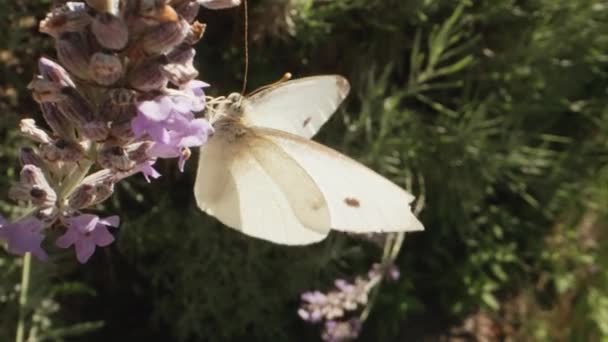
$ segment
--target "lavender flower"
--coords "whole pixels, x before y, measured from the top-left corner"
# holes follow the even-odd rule
[[[84,264],[93,254],[96,248],[110,245],[114,239],[108,227],[118,227],[119,219],[116,215],[103,219],[85,211],[111,197],[116,183],[136,173],[142,173],[147,181],[161,176],[153,167],[159,158],[178,158],[178,167],[182,172],[191,148],[203,145],[213,130],[206,120],[195,115],[206,107],[204,90],[209,85],[196,79],[199,74],[193,63],[195,52],[192,46],[203,37],[205,25],[195,20],[200,5],[214,10],[240,5],[239,0],[198,0],[142,1],[135,7],[133,1],[87,0],[83,2],[69,2],[54,8],[40,24],[39,31],[49,35],[55,42],[57,59],[42,57],[39,62],[39,73],[28,86],[39,105],[43,116],[51,131],[41,128],[31,119],[21,120],[20,132],[32,140],[32,146],[22,147],[20,159],[23,165],[19,181],[10,188],[9,196],[32,210],[29,215],[11,224],[0,217],[0,239],[5,241],[10,252],[18,254],[30,252],[42,260],[48,257],[40,245],[49,229],[60,229],[64,234],[54,242],[60,249],[75,246],[77,260]]]
[[[110,244],[115,240],[106,227],[117,227],[119,224],[119,216],[113,216],[102,219],[95,215],[89,214],[83,214],[66,219],[68,228],[65,234],[56,240],[56,245],[61,248],[68,248],[75,244],[76,255],[79,262],[86,263],[93,254],[97,246],[104,247]]]
[[[306,292],[301,295],[302,305],[298,312],[302,319],[315,323],[324,320],[332,320],[343,317],[347,312],[351,312],[357,309],[358,307],[366,304],[368,299],[368,293],[375,284],[375,279],[365,279],[360,277],[355,280],[355,283],[349,283],[345,280],[337,279],[334,284],[337,289],[324,294],[318,291]]]
[[[45,237],[42,233],[43,228],[43,222],[32,217],[26,218],[13,223],[10,223],[0,215],[0,239],[5,240],[7,244],[7,248],[10,253],[21,255],[27,252],[30,252],[40,260],[47,260],[48,256],[46,252],[41,247],[41,243]]]
[[[353,283],[338,278],[334,282],[335,289],[325,293],[318,291],[305,292],[301,296],[302,303],[297,314],[305,321],[312,323],[325,322],[321,337],[325,341],[335,342],[352,340],[358,337],[363,321],[357,317],[350,317],[358,310],[368,304],[368,299],[370,291],[379,284],[383,276],[395,281],[399,275],[397,268],[391,264],[383,266],[379,264],[373,264],[366,277],[357,277]]]
[[[362,326],[362,321],[357,318],[353,318],[346,321],[335,321],[331,320],[325,322],[324,328],[321,335],[323,341],[332,342],[339,342],[350,341],[355,339],[359,336]]]

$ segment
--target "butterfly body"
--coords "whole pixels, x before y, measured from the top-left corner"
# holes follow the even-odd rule
[[[348,83],[340,76],[318,76],[298,80],[264,90],[248,98],[241,98],[239,94],[231,94],[209,118],[216,132],[201,149],[195,188],[195,196],[200,209],[216,217],[223,223],[248,235],[282,244],[307,244],[322,240],[333,229],[352,232],[380,232],[422,230],[422,225],[413,215],[409,206],[414,197],[368,168],[329,148],[309,140],[327,120],[348,93]]]

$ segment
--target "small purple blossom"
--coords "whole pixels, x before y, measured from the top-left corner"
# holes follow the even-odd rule
[[[324,329],[322,333],[322,337],[323,341],[330,342],[339,342],[350,341],[355,339],[359,336],[362,326],[361,319],[353,318],[346,321],[335,321],[331,320],[325,322]]]
[[[117,227],[119,224],[119,216],[113,216],[102,219],[99,216],[90,214],[83,214],[72,217],[66,219],[67,232],[56,240],[56,245],[61,248],[68,248],[75,244],[77,258],[80,263],[86,263],[93,254],[96,247],[103,247],[107,246],[113,242],[114,238],[106,227]]]
[[[150,158],[179,158],[178,167],[183,172],[185,161],[190,157],[189,148],[203,145],[213,130],[208,121],[202,118],[196,119],[193,112],[204,110],[205,102],[203,88],[209,85],[201,81],[193,80],[182,86],[180,90],[176,90],[167,95],[158,96],[153,100],[140,102],[138,106],[138,114],[132,121],[132,129],[137,138],[147,136],[155,142],[148,152]]]
[[[44,238],[42,231],[44,227],[43,222],[33,217],[28,217],[13,223],[10,223],[0,215],[0,238],[6,241],[8,251],[13,254],[22,255],[29,251],[40,260],[45,261],[48,259],[48,255],[41,247],[41,243]]]
[[[148,183],[150,183],[150,178],[155,179],[159,178],[161,175],[157,170],[152,167],[152,166],[155,162],[155,160],[150,160],[148,161],[140,164],[135,167],[135,171],[137,172],[141,172]]]
[[[393,263],[382,265],[375,262],[365,276],[357,276],[353,283],[343,279],[335,279],[334,284],[335,288],[325,293],[318,291],[305,292],[301,294],[301,305],[297,312],[302,319],[310,323],[324,322],[324,328],[322,332],[322,340],[330,342],[349,341],[358,338],[363,322],[359,318],[353,317],[353,313],[368,304],[370,291],[379,284],[384,277],[394,281],[399,278],[399,270]]]

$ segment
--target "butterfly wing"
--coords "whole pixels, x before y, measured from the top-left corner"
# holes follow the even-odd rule
[[[275,130],[262,128],[257,131],[267,140],[271,141],[288,155],[310,176],[323,195],[328,208],[331,222],[330,227],[337,230],[357,233],[380,232],[398,232],[424,230],[423,226],[411,211],[410,203],[414,200],[414,196],[372,170],[334,150],[310,140],[301,137]],[[300,195],[305,196],[306,188],[301,188]]]
[[[194,188],[196,201],[200,209],[215,217],[223,223],[248,235],[280,244],[294,245],[307,244],[322,240],[329,232],[329,212],[322,194],[312,179],[292,158],[272,142],[256,134],[254,129],[247,129],[240,137],[234,137],[232,133],[217,129],[215,134],[200,151],[198,171]]]
[[[281,83],[256,93],[249,97],[244,115],[246,123],[251,126],[267,127],[287,132],[307,138],[314,136],[320,128],[332,115],[350,91],[350,85],[344,77],[336,75],[324,75],[303,78]]]

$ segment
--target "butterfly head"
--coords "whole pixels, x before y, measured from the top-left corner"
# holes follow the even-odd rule
[[[227,97],[227,101],[225,104],[224,111],[225,115],[232,117],[243,117],[243,108],[245,103],[244,99],[242,95],[238,93],[232,93]]]
[[[211,124],[216,130],[221,129],[221,127],[231,127],[242,126],[242,120],[244,116],[244,109],[247,104],[246,100],[240,93],[232,93],[226,97],[216,98],[213,104],[208,107],[207,118]]]

